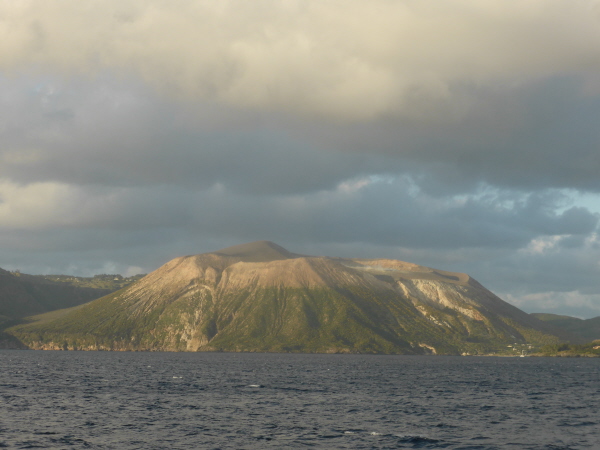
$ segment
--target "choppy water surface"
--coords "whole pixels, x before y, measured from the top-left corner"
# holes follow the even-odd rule
[[[600,449],[600,378],[600,359],[426,357],[343,355],[228,354],[0,351],[0,446],[14,448],[169,449],[243,449],[288,448],[357,449],[410,448],[483,449],[507,448],[524,449]]]

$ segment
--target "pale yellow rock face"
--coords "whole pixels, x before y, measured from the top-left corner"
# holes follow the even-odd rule
[[[359,286],[378,292],[392,291],[411,301],[418,311],[430,318],[422,306],[426,305],[438,309],[449,308],[475,320],[484,320],[479,308],[493,303],[497,307],[498,298],[482,287],[466,274],[437,270],[407,262],[387,259],[350,259],[304,256],[291,253],[271,243],[257,242],[229,248],[219,252],[175,258],[130,287],[122,294],[121,299],[136,298],[136,304],[133,308],[136,314],[145,314],[164,300],[194,296],[207,291],[215,296],[216,291],[223,293],[260,288],[302,288],[331,287],[348,285]],[[194,336],[193,330],[187,330],[184,335],[191,348],[207,344]]]
[[[415,306],[424,304],[435,307],[446,307],[450,308],[476,320],[483,320],[483,316],[475,309],[477,302],[468,295],[474,292],[469,292],[463,286],[435,281],[414,279],[398,282],[398,286],[404,296],[411,300]]]
[[[341,283],[354,284],[364,283],[363,277],[357,272],[329,259],[314,257],[298,257],[298,258],[260,263],[239,262],[227,268],[223,273],[221,281],[224,285],[224,289],[235,289],[249,286],[264,287],[272,287],[285,286],[295,288],[305,287],[310,288],[322,286],[333,286]]]

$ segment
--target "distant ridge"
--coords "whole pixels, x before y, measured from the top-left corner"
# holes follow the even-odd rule
[[[532,313],[533,316],[554,326],[564,330],[579,337],[587,342],[589,342],[600,339],[600,316],[589,319],[582,319],[569,316],[544,313]]]
[[[120,282],[112,281],[97,283],[93,286],[89,279],[78,277],[31,275],[18,272],[12,273],[0,268],[0,319],[9,320],[69,307],[78,305],[103,296],[118,289],[119,285],[127,284],[122,277]]]
[[[24,347],[39,349],[205,351],[357,353],[416,354],[486,354],[511,353],[515,345],[539,345],[558,342],[573,337],[503,301],[466,274],[443,271],[391,259],[330,258],[295,254],[269,241],[257,241],[203,254],[175,258],[140,280],[116,292],[78,307],[32,317],[25,323],[4,330]]]

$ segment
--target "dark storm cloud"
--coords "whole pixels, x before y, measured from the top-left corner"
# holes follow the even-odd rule
[[[43,199],[49,206],[45,212],[23,210],[20,216],[12,212],[13,229],[38,229],[67,228],[74,231],[91,229],[92,237],[82,244],[69,236],[69,243],[54,243],[59,246],[111,246],[105,241],[112,232],[139,232],[141,237],[156,230],[172,228],[180,230],[191,237],[202,235],[217,237],[235,236],[242,240],[252,240],[268,236],[273,240],[292,241],[303,244],[361,242],[365,244],[421,248],[457,249],[464,247],[519,249],[540,235],[587,236],[595,230],[599,217],[583,208],[573,207],[558,214],[552,206],[556,198],[562,205],[562,197],[549,195],[543,201],[530,194],[500,192],[440,199],[421,192],[414,192],[415,187],[408,178],[388,179],[367,177],[341,183],[335,189],[300,195],[259,195],[252,193],[233,192],[222,186],[200,191],[184,187],[155,186],[113,189],[84,188],[73,195],[71,204],[63,207],[61,221],[55,217],[53,201],[59,203],[65,195]],[[114,239],[114,246],[121,246],[125,243]],[[139,245],[139,236],[130,243]],[[149,239],[145,244],[154,245]],[[104,233],[96,234],[98,228]],[[5,218],[6,227],[10,218]]]
[[[18,83],[23,94],[4,99],[12,113],[5,126],[5,145],[0,153],[0,175],[22,182],[55,181],[77,184],[140,185],[157,183],[194,185],[205,188],[220,182],[232,189],[265,193],[299,193],[331,188],[343,180],[360,175],[388,173],[394,175],[408,173],[432,195],[472,191],[481,182],[509,189],[529,189],[568,188],[593,191],[600,189],[597,173],[600,169],[600,133],[593,119],[600,114],[600,100],[580,100],[581,93],[571,87],[561,90],[555,81],[535,89],[538,93],[502,91],[515,99],[493,101],[485,96],[462,121],[434,122],[427,125],[401,120],[359,124],[336,124],[330,127],[303,119],[282,119],[271,114],[262,114],[258,120],[252,113],[209,104],[181,109],[134,85],[117,83],[109,79],[99,83],[76,83],[67,88],[62,82],[46,83],[33,92],[31,83]],[[543,108],[535,104],[545,97]]]
[[[324,148],[317,142],[310,144],[285,129],[277,129],[268,120],[256,121],[246,114],[212,105],[181,110],[133,86],[110,83],[81,83],[67,88],[61,83],[48,83],[36,92],[8,98],[5,105],[13,111],[5,131],[6,143],[0,154],[0,175],[21,183],[40,182],[60,182],[77,185],[136,186],[159,184],[192,186],[206,188],[218,183],[226,184],[230,189],[259,193],[295,193],[331,188],[342,180],[360,173],[379,172],[389,165],[388,158],[358,153],[348,154],[333,148]],[[54,113],[65,109],[70,112],[58,118]],[[27,83],[21,83],[23,93],[30,87]],[[204,122],[202,115],[214,116]]]
[[[469,101],[462,114],[438,114],[423,120],[391,119],[354,125],[341,129],[315,126],[315,133],[332,146],[355,152],[368,152],[385,155],[397,161],[392,170],[404,169],[419,177],[419,184],[433,194],[470,191],[480,182],[511,189],[541,190],[549,188],[568,188],[600,192],[600,180],[597,176],[600,166],[600,132],[596,119],[600,114],[600,96],[587,94],[583,82],[575,77],[533,81],[525,85],[463,88],[458,91]]]

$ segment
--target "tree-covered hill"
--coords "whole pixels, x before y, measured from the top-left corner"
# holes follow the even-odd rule
[[[64,275],[30,275],[17,272],[10,272],[0,269],[0,323],[59,309],[67,308],[85,303],[113,292],[141,278],[141,275],[125,278],[119,275],[97,275],[89,278]]]
[[[554,326],[562,329],[581,338],[585,342],[589,342],[600,338],[600,316],[589,319],[582,319],[570,316],[541,313],[534,313],[533,316]]]
[[[549,356],[572,357],[600,357],[600,340],[596,340],[586,344],[573,344],[565,343],[545,345],[536,353],[536,356]]]

